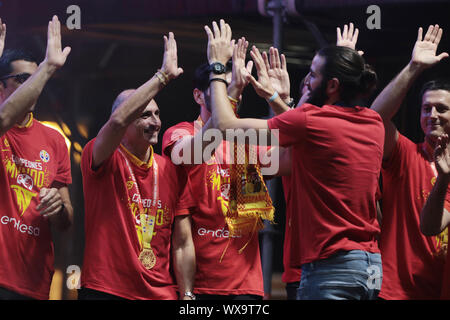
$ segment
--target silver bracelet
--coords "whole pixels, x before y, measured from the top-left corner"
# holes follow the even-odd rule
[[[196,300],[196,296],[190,291],[188,291],[184,293],[184,296],[190,297],[192,300]]]

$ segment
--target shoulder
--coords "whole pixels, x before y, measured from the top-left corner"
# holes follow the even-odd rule
[[[169,137],[173,135],[178,135],[182,132],[186,132],[190,134],[193,134],[194,132],[194,122],[181,122],[167,129],[164,134],[164,137]]]

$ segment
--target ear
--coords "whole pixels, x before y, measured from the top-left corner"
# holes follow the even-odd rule
[[[200,90],[196,88],[193,91],[193,95],[194,99],[198,105],[202,106],[206,105],[204,95],[204,93]]]
[[[337,78],[333,78],[329,80],[328,79],[326,92],[328,96],[339,94],[339,90],[340,86],[339,80]]]

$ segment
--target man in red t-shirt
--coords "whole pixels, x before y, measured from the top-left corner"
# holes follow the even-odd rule
[[[197,120],[193,122],[182,122],[170,128],[165,132],[163,140],[163,151],[166,156],[171,157],[173,161],[184,157],[185,161],[181,163],[189,176],[188,185],[195,200],[195,207],[191,210],[193,238],[195,245],[197,266],[194,291],[199,300],[216,299],[228,299],[232,300],[249,299],[260,299],[264,296],[263,281],[259,243],[257,230],[235,236],[231,232],[225,218],[229,207],[231,188],[231,166],[225,158],[230,150],[230,144],[224,140],[212,151],[211,158],[197,162],[194,156],[196,144],[205,147],[207,140],[201,138],[212,128],[209,100],[209,64],[203,64],[196,69],[194,79],[194,88],[193,93],[195,101],[200,105],[200,114]],[[233,58],[233,74],[228,66],[226,80],[229,84],[227,93],[228,104],[233,103],[236,107],[236,101],[240,100],[242,91],[248,82],[243,79],[240,67],[245,67],[245,60]],[[190,157],[180,153],[192,151]],[[248,64],[246,70],[251,71],[252,65]],[[204,148],[200,147],[201,155]]]
[[[441,291],[443,268],[447,246],[447,231],[443,230],[442,234],[433,237],[420,234],[420,213],[436,181],[437,172],[433,165],[433,151],[436,145],[437,129],[442,130],[444,122],[438,120],[438,115],[444,113],[439,106],[448,94],[437,86],[425,86],[422,96],[421,127],[425,134],[425,143],[416,144],[400,134],[391,120],[398,110],[411,85],[424,70],[436,64],[448,55],[444,53],[437,55],[436,51],[442,35],[442,29],[437,26],[430,26],[424,37],[422,27],[419,31],[410,62],[379,95],[370,107],[379,113],[383,120],[385,128],[385,139],[382,172],[383,177],[382,214],[380,245],[383,261],[383,282],[379,298],[392,300],[415,299],[439,299]]]
[[[221,80],[225,76],[217,73],[210,73],[212,117],[213,125],[221,130],[232,129],[256,130],[270,134],[269,130],[275,131],[282,147],[292,146],[292,181],[298,182],[291,185],[292,200],[299,213],[298,242],[300,247],[299,258],[303,270],[297,299],[375,299],[381,286],[381,258],[376,240],[379,230],[377,219],[375,195],[381,166],[384,131],[380,116],[372,110],[352,105],[353,101],[366,93],[367,89],[373,88],[374,74],[365,67],[364,60],[354,49],[340,47],[328,47],[319,51],[313,59],[306,84],[310,93],[309,103],[268,120],[254,119],[238,119],[228,107],[226,90]],[[208,37],[208,60],[210,64],[224,64],[232,54],[229,44],[231,39],[231,28],[222,19],[219,26],[213,21],[213,32],[209,27],[205,27]],[[272,104],[285,105],[267,79],[267,70],[255,46],[250,53],[258,71],[258,81],[248,73],[247,77],[259,95]]]
[[[73,211],[69,195],[68,186],[71,182],[71,175],[69,154],[63,137],[55,130],[45,126],[33,118],[34,106],[45,85],[57,69],[63,66],[70,51],[69,46],[61,51],[60,23],[55,15],[48,25],[48,40],[45,60],[39,66],[31,56],[21,50],[6,50],[0,59],[0,187],[0,245],[0,299],[48,299],[53,272],[54,254],[50,225],[55,225],[63,231],[71,225],[73,218]],[[0,22],[0,56],[3,49],[6,26]]]
[[[173,33],[169,33],[169,37],[164,37],[165,47],[162,67],[152,78],[135,90],[127,90],[121,93],[114,103],[111,115],[96,137],[85,146],[81,162],[85,200],[85,249],[79,296],[80,300],[101,299],[150,299],[154,300],[169,299],[191,299],[195,264],[195,255],[191,233],[189,216],[186,214],[190,204],[178,202],[185,183],[183,176],[169,160],[154,153],[152,146],[157,143],[161,122],[159,116],[159,109],[153,98],[169,81],[179,76],[183,71],[177,64],[177,48]]]

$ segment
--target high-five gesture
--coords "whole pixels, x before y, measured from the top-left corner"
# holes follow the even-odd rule
[[[0,18],[0,56],[1,58],[4,48],[6,33],[6,24],[2,23],[2,21]]]
[[[234,47],[232,59],[232,77],[231,82],[228,88],[228,93],[231,97],[239,100],[240,95],[246,86],[248,85],[249,81],[245,74],[243,74],[242,69],[244,69],[249,73],[251,73],[253,68],[253,61],[248,61],[247,66],[245,62],[248,45],[248,41],[246,41],[245,37],[240,38],[237,43]]]
[[[173,33],[169,31],[169,37],[164,36],[164,52],[163,63],[161,69],[161,71],[169,77],[169,80],[176,78],[183,73],[183,69],[178,66],[177,45]]]
[[[208,37],[207,57],[210,64],[216,62],[221,62],[224,66],[233,55],[234,44],[235,40],[231,41],[232,34],[230,26],[222,19],[220,21],[220,28],[214,20],[212,24],[213,31],[207,26],[204,27]]]
[[[56,14],[49,23],[48,26],[47,43],[47,47],[46,56],[44,62],[45,63],[54,68],[57,69],[61,67],[65,64],[67,58],[71,50],[71,47],[65,47],[62,51],[61,36],[61,25]]]
[[[257,70],[258,80],[257,80],[249,73],[244,70],[243,71],[246,75],[256,92],[259,96],[265,99],[269,99],[273,95],[275,91],[274,87],[272,85],[268,72],[266,64],[263,57],[257,47],[253,46],[250,54],[255,64],[256,70]]]
[[[411,62],[423,68],[427,68],[432,66],[440,61],[445,58],[449,56],[449,54],[445,52],[438,55],[436,55],[438,45],[441,39],[443,32],[442,28],[440,28],[437,24],[434,26],[430,25],[424,37],[423,36],[423,29],[420,27],[418,31],[418,35],[417,40],[414,47],[412,55]]]
[[[283,54],[279,55],[278,49],[270,47],[268,56],[266,52],[263,52],[262,57],[266,67],[267,73],[269,77],[272,86],[275,91],[277,91],[281,98],[285,101],[289,100],[290,96],[290,82],[285,55]]]
[[[351,48],[351,49],[356,50],[356,45],[358,38],[359,33],[359,29],[354,27],[353,23],[350,23],[350,25],[345,24],[343,28],[343,29],[342,33],[341,30],[338,26],[337,29],[337,40],[336,45],[339,46]],[[358,51],[358,52],[361,56],[365,53],[362,51]]]

